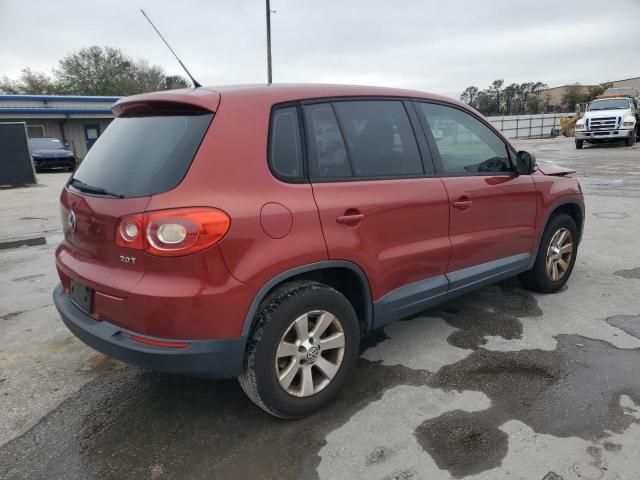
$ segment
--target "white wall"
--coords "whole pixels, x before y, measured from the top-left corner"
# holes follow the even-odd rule
[[[560,117],[565,117],[575,115],[572,113],[551,113],[547,114],[539,114],[506,116],[495,116],[487,117],[490,122],[498,129],[502,131],[508,138],[526,138],[547,137],[551,137],[551,129],[560,129]]]

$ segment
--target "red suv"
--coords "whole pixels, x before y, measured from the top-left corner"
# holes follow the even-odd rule
[[[360,338],[374,329],[489,283],[520,274],[525,286],[541,292],[556,292],[566,283],[574,265],[584,219],[584,203],[579,183],[567,170],[545,163],[537,164],[532,154],[517,151],[504,136],[473,109],[450,99],[414,91],[366,87],[317,85],[206,88],[139,95],[120,100],[113,108],[116,118],[92,148],[61,194],[61,213],[66,237],[55,253],[61,283],[54,290],[54,301],[68,329],[94,349],[125,362],[156,370],[217,378],[238,377],[243,389],[256,404],[273,415],[288,418],[304,416],[326,404],[346,382],[356,363]]]

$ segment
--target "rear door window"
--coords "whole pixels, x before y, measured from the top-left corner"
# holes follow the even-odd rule
[[[74,176],[78,180],[86,184],[128,197],[148,196],[168,191],[176,187],[184,177],[196,153],[213,118],[213,114],[197,114],[136,117],[119,117],[113,121],[88,152]]]
[[[397,100],[355,100],[309,105],[305,106],[305,120],[309,145],[309,168],[312,179],[325,179],[360,178],[364,179],[413,177],[424,175],[424,170],[414,131],[402,101]]]
[[[305,107],[305,115],[307,134],[309,145],[309,170],[312,178],[338,179],[351,177],[352,173],[346,149],[340,129],[331,104],[330,103],[309,105]]]
[[[417,143],[409,118],[401,101],[386,100],[364,101],[340,101],[334,104],[337,116],[344,134],[354,176],[359,177],[398,177],[422,175],[424,171]]]

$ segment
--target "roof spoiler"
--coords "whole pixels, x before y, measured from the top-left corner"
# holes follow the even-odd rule
[[[116,117],[125,117],[159,115],[192,115],[213,113],[217,110],[220,100],[220,93],[204,88],[169,91],[142,94],[122,98],[114,104],[111,110]]]

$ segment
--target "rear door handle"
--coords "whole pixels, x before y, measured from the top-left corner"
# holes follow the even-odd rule
[[[356,210],[347,210],[344,215],[338,216],[335,221],[340,224],[351,225],[355,225],[361,222],[365,215]]]
[[[469,209],[472,205],[473,202],[467,197],[465,196],[466,197],[462,197],[458,200],[453,202],[452,205],[455,208],[461,210],[465,210]]]

